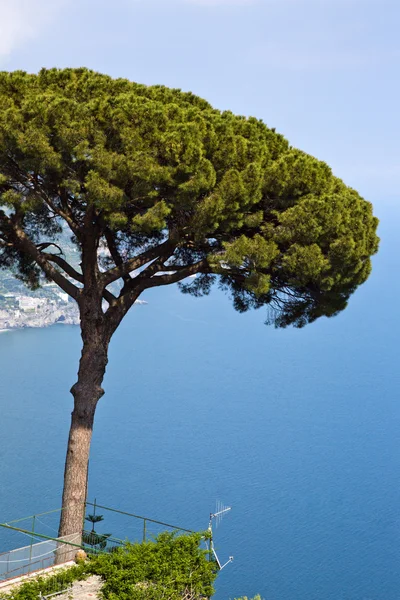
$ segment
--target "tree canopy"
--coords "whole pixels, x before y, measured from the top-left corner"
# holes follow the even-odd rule
[[[148,87],[81,69],[50,69],[33,76],[24,72],[0,73],[0,267],[10,268],[33,289],[45,278],[55,282],[78,303],[83,344],[77,379],[71,390],[74,399],[65,470],[60,537],[82,531],[90,445],[97,402],[103,394],[102,383],[108,360],[108,346],[115,330],[140,294],[151,287],[180,283],[183,292],[199,296],[208,293],[215,282],[230,294],[237,310],[269,306],[269,320],[277,326],[302,326],[321,316],[333,316],[345,307],[352,292],[367,279],[371,268],[370,257],[378,248],[377,223],[370,204],[332,174],[328,165],[290,146],[286,139],[259,120],[213,109],[207,102],[191,94],[158,86]],[[67,230],[80,255],[80,265],[68,263],[60,240]]]
[[[185,280],[191,274],[197,277],[181,285],[182,291],[198,296],[209,293],[214,282],[230,293],[237,311],[269,305],[269,320],[280,326],[302,326],[321,316],[333,316],[343,309],[354,290],[367,279],[371,269],[370,258],[378,249],[377,222],[370,203],[332,174],[328,165],[289,145],[286,139],[259,120],[213,109],[208,103],[192,94],[160,86],[149,87],[121,79],[115,79],[83,69],[43,70],[36,76],[22,72],[0,73],[0,266],[14,269],[29,286],[37,286],[43,273],[79,302],[84,287],[97,286],[108,305],[107,312],[115,327],[142,290]],[[57,243],[58,235],[66,224],[83,257],[80,270],[67,263]],[[97,253],[95,273],[86,268],[84,247],[90,243]],[[109,285],[120,280],[119,293],[111,293]]]

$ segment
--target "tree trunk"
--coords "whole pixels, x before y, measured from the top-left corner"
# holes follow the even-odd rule
[[[85,510],[89,456],[95,412],[98,401],[104,393],[101,386],[104,376],[108,359],[108,347],[109,341],[106,337],[104,323],[101,315],[97,312],[97,319],[90,309],[84,318],[81,310],[81,321],[83,345],[77,381],[71,390],[74,400],[74,407],[72,415],[65,466],[61,517],[58,535],[75,544],[81,544]],[[56,552],[56,563],[66,562],[74,557],[77,548],[62,546]]]

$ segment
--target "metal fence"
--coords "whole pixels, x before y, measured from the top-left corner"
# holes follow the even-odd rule
[[[62,538],[54,539],[50,539],[12,550],[0,554],[0,582],[32,573],[53,566],[55,562],[55,555],[58,551],[59,562],[66,562],[68,553],[71,553],[71,548],[78,550],[80,545],[81,534],[73,534]]]
[[[160,533],[166,531],[172,531],[188,533],[193,533],[193,530],[182,527],[162,521],[113,508],[101,505],[97,503],[86,502],[87,512],[100,511],[104,517],[105,528],[106,526],[119,541],[126,541],[138,543],[152,540]]]
[[[103,533],[106,543],[98,547],[91,547],[82,543],[82,533],[78,533],[61,538],[57,538],[57,530],[61,509],[45,512],[0,524],[0,535],[4,534],[1,545],[7,547],[13,546],[15,549],[0,553],[0,583],[12,579],[51,567],[55,564],[57,555],[57,564],[69,561],[73,558],[77,550],[81,548],[91,553],[110,552],[116,547],[124,545],[127,541],[139,543],[148,541],[154,538],[163,531],[169,530],[185,532],[193,531],[172,524],[97,504],[97,503],[86,502],[86,514],[100,512],[104,515],[105,524],[101,523],[101,528],[113,533]],[[22,536],[29,540],[29,545],[18,547]],[[102,537],[102,532],[97,531],[96,524],[96,533]]]

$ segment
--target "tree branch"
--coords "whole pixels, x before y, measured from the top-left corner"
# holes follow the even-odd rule
[[[113,302],[109,302],[110,305],[105,314],[106,319],[108,334],[111,337],[124,317],[141,293],[141,290],[137,289],[117,298]]]
[[[43,200],[53,212],[63,218],[68,224],[73,233],[79,238],[80,228],[74,220],[68,205],[62,193],[60,195],[60,200],[63,205],[63,209],[55,205],[53,201],[41,184],[37,176],[31,175],[27,175],[21,170],[19,165],[15,159],[11,156],[7,155],[8,160],[12,165],[17,175],[16,179],[18,183],[22,183],[26,187],[34,190]]]
[[[105,300],[110,304],[108,305],[113,305],[117,300],[117,299],[111,292],[106,289],[104,289],[102,295]]]
[[[63,269],[67,275],[79,282],[83,284],[83,275],[77,271],[65,260],[61,256],[49,253],[45,253],[41,252],[41,255],[45,257],[47,261],[53,262]]]
[[[206,258],[189,266],[180,266],[173,269],[170,267],[165,267],[165,270],[174,270],[175,273],[164,275],[155,275],[149,279],[145,279],[139,286],[142,290],[178,282],[192,275],[200,272],[205,273],[212,273]]]
[[[123,265],[123,259],[119,253],[115,239],[110,229],[106,226],[104,233],[108,248],[110,252],[112,258],[116,266],[121,268]],[[131,276],[128,274],[122,276],[125,283],[129,282],[131,280]]]
[[[79,225],[75,222],[71,208],[68,202],[68,195],[66,191],[59,193],[60,200],[63,208],[59,209],[59,213],[58,213],[61,217],[65,219],[69,226],[72,231],[76,236],[79,239],[81,231]]]
[[[161,256],[166,256],[168,253],[173,254],[172,250],[175,249],[175,245],[169,239],[158,246],[149,249],[146,251],[105,272],[101,276],[103,285],[106,287],[111,283],[128,274],[134,270],[143,266],[152,260]]]
[[[41,196],[44,201],[50,208],[53,212],[58,215],[65,220],[74,234],[79,238],[80,232],[80,228],[78,224],[74,221],[70,208],[65,198],[65,193],[59,193],[60,202],[63,204],[63,209],[55,205],[53,201],[44,189],[36,177],[29,180],[32,183],[35,190]]]
[[[72,283],[58,271],[40,251],[19,225],[7,217],[3,211],[0,211],[0,221],[6,224],[6,227],[10,229],[15,240],[15,246],[22,252],[28,255],[34,260],[47,276],[55,282],[62,289],[69,295],[77,301],[81,290]]]
[[[184,279],[190,275],[199,272],[201,268],[205,272],[210,269],[205,259],[193,265],[185,266],[175,266],[173,270],[177,270],[174,274],[157,276],[157,273],[163,272],[171,270],[171,266],[165,266],[164,263],[172,255],[175,248],[170,246],[168,255],[167,246],[165,243],[165,255],[152,263],[136,278],[130,279],[122,289],[119,298],[112,303],[106,313],[108,321],[108,328],[113,331],[117,328],[122,319],[143,291],[148,288],[175,282]]]
[[[42,192],[44,202],[48,205],[53,212],[65,220],[73,233],[79,238],[80,233],[80,229],[79,227],[68,213],[64,210],[56,206],[50,198]]]
[[[165,267],[164,262],[170,258],[167,254],[166,256],[162,256],[155,260],[143,270],[141,272],[136,278],[130,280],[127,284],[122,290],[122,296],[126,290],[128,291],[133,288],[140,287],[140,282],[144,280],[149,279],[160,272],[171,271],[170,267]]]

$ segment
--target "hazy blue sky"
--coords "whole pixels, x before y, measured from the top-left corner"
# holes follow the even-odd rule
[[[7,70],[22,69],[35,72],[42,67],[86,66],[99,71],[149,84],[159,83],[192,91],[210,101],[216,107],[259,117],[285,135],[292,144],[328,162],[337,174],[382,209],[388,201],[396,203],[400,184],[400,121],[399,117],[400,69],[400,2],[392,0],[97,0],[0,0],[0,68]]]

